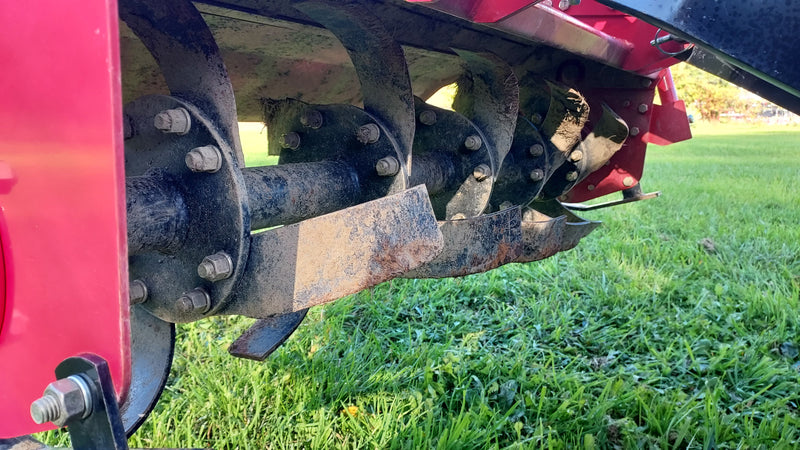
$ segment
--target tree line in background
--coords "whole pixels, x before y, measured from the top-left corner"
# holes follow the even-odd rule
[[[680,98],[684,100],[690,113],[699,114],[703,120],[719,121],[722,115],[734,115],[752,119],[761,115],[763,107],[763,100],[744,97],[740,88],[724,80],[686,63],[681,63],[671,67],[676,88]]]

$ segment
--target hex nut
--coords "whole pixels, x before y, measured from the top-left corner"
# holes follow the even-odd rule
[[[492,170],[488,165],[484,164],[480,164],[474,168],[473,173],[474,178],[478,181],[481,182],[485,180],[492,175]]]
[[[210,309],[211,305],[210,295],[202,288],[199,287],[186,292],[178,299],[177,306],[180,311],[184,313],[205,313]]]
[[[396,158],[391,156],[387,156],[378,160],[375,167],[378,175],[384,177],[389,176],[393,176],[399,173],[400,167],[400,163]]]
[[[643,114],[647,112],[649,108],[647,104],[640,104],[637,109],[639,113]]]
[[[229,278],[233,273],[234,266],[231,258],[226,252],[218,252],[208,256],[206,256],[198,266],[197,272],[200,277],[212,282],[214,282]]]
[[[572,152],[571,152],[569,156],[570,161],[574,162],[578,162],[582,160],[583,158],[583,152],[580,150],[576,150]]]
[[[640,129],[637,127],[631,127],[629,131],[629,135],[634,137],[638,135],[640,133]]]
[[[569,9],[571,5],[569,0],[560,0],[558,6],[560,10],[565,11]]]
[[[539,157],[543,155],[545,150],[543,145],[541,144],[535,144],[531,146],[530,145],[529,151],[530,155],[534,157]]]
[[[30,410],[32,419],[39,424],[50,422],[60,427],[65,425],[69,421],[75,418],[86,418],[92,411],[92,393],[89,384],[79,375],[73,375],[66,378],[57,380],[47,386],[42,397],[32,403]]]
[[[300,117],[300,121],[303,126],[313,129],[318,129],[322,127],[323,123],[323,117],[321,113],[317,110],[313,109],[309,109],[304,112]]]
[[[544,173],[542,169],[535,169],[531,171],[529,176],[532,181],[537,182],[538,182],[544,179]]]
[[[129,296],[130,304],[133,305],[144,303],[148,297],[148,291],[147,287],[143,281],[139,279],[137,279],[130,282],[129,287]]]
[[[590,183],[587,187],[588,192],[589,191],[593,191],[596,187],[595,185],[591,184]]]
[[[538,113],[534,113],[531,117],[531,122],[535,125],[539,125],[542,123],[543,119],[542,115]]]
[[[193,149],[186,154],[185,159],[186,166],[193,172],[198,172],[213,173],[218,171],[222,165],[222,155],[219,149],[213,145],[207,145],[209,146],[198,147]]]
[[[155,116],[153,121],[155,128],[165,133],[183,135],[187,134],[191,128],[191,117],[188,111],[183,108],[177,108],[162,111]]]
[[[281,135],[279,139],[280,146],[284,149],[296,150],[300,146],[301,140],[300,135],[295,132],[290,132]]]
[[[482,145],[482,139],[477,135],[470,135],[464,140],[464,145],[467,149],[472,151],[476,151],[480,149]]]
[[[361,143],[365,145],[374,143],[378,141],[380,137],[380,129],[377,124],[373,123],[369,123],[362,126],[357,130],[356,134],[357,140]]]
[[[572,182],[576,181],[578,178],[578,172],[576,171],[571,171],[566,174],[566,179],[567,181]]]
[[[437,121],[437,115],[435,111],[431,110],[425,110],[419,113],[419,121],[423,124],[429,126],[434,125]]]

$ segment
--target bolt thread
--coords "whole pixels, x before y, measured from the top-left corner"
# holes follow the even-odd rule
[[[31,415],[35,423],[40,424],[51,422],[58,419],[60,411],[59,404],[54,396],[46,395],[41,398],[33,402],[30,409]]]

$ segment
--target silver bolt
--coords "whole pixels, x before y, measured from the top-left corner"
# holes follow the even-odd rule
[[[206,256],[198,266],[197,272],[200,277],[213,282],[229,278],[233,273],[234,266],[231,258],[226,252],[218,252],[208,256]]]
[[[399,172],[400,168],[400,163],[396,158],[391,156],[387,156],[378,160],[375,167],[378,175],[383,177],[388,176],[394,176]]]
[[[576,171],[571,171],[566,174],[566,179],[567,181],[572,182],[576,181],[578,178],[578,172]]]
[[[186,154],[185,159],[186,166],[193,172],[200,172],[213,173],[218,171],[222,165],[222,155],[220,151],[216,146],[208,145],[209,146],[198,147],[193,149]]]
[[[180,311],[184,313],[190,313],[194,312],[205,313],[210,309],[211,305],[210,295],[203,288],[196,288],[186,292],[178,299],[177,306]]]
[[[634,180],[632,177],[628,176],[623,179],[623,184],[625,187],[629,187],[633,186],[634,182]]]
[[[499,209],[502,210],[508,209],[513,207],[514,205],[512,202],[508,201],[504,201],[499,205]]]
[[[597,186],[591,184],[587,186],[587,190],[589,191],[593,191],[596,187]]]
[[[377,124],[370,123],[360,127],[357,131],[356,136],[359,142],[365,145],[374,143],[378,141],[380,137],[380,129]]]
[[[311,109],[306,111],[300,116],[300,121],[303,126],[313,129],[317,129],[321,128],[323,123],[323,119],[322,114],[317,110]]]
[[[544,174],[543,170],[539,169],[535,169],[530,172],[530,179],[535,182],[538,182],[544,179]]]
[[[543,117],[538,113],[534,113],[531,117],[531,122],[535,125],[539,125],[542,123]]]
[[[177,108],[162,111],[154,117],[154,124],[155,128],[165,133],[184,135],[190,131],[191,127],[191,117],[188,111],[183,108]]]
[[[469,135],[465,140],[464,145],[468,150],[475,151],[479,150],[482,146],[482,142],[481,138],[477,135]]]
[[[280,146],[284,149],[296,150],[300,146],[301,140],[300,135],[295,132],[290,132],[281,135],[279,139]]]
[[[40,424],[51,422],[59,427],[64,425],[70,420],[78,417],[85,418],[91,413],[93,401],[91,387],[81,375],[73,375],[49,384],[45,390],[43,396],[32,403],[30,409],[31,416],[35,423]]]
[[[484,164],[480,164],[474,168],[473,173],[474,178],[478,181],[481,182],[485,180],[492,175],[492,170],[488,165]]]
[[[133,305],[144,303],[148,297],[148,290],[144,282],[139,279],[137,279],[130,282],[129,289],[129,296],[130,304]]]
[[[529,148],[529,152],[531,156],[536,157],[542,156],[544,153],[544,146],[540,144],[534,144]]]
[[[648,105],[644,104],[640,104],[637,109],[639,113],[643,114],[647,112],[649,108]]]
[[[428,126],[433,125],[437,122],[437,116],[435,111],[431,110],[423,110],[419,115],[419,121],[423,124]]]
[[[569,0],[560,0],[558,5],[560,10],[564,11],[568,10],[571,5]]]
[[[631,127],[630,131],[629,132],[630,136],[636,136],[640,133],[640,129],[637,127]]]
[[[466,219],[466,218],[465,214],[461,213],[458,213],[451,216],[450,220],[462,220]]]
[[[583,157],[583,152],[579,150],[574,150],[576,151],[571,152],[569,157],[570,161],[575,162],[579,162]]]

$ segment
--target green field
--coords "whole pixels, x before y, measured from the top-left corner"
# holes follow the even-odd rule
[[[251,321],[238,318],[216,318],[182,327],[170,384],[152,416],[130,441],[132,447],[293,448],[550,448],[797,448],[800,444],[799,330],[800,255],[800,129],[697,128],[695,140],[668,147],[650,147],[644,182],[645,190],[662,190],[662,198],[584,214],[605,224],[573,250],[533,265],[510,265],[485,274],[440,281],[396,280],[312,311],[297,333],[263,364],[227,356],[226,347]],[[63,432],[46,435],[51,444],[68,442]]]

